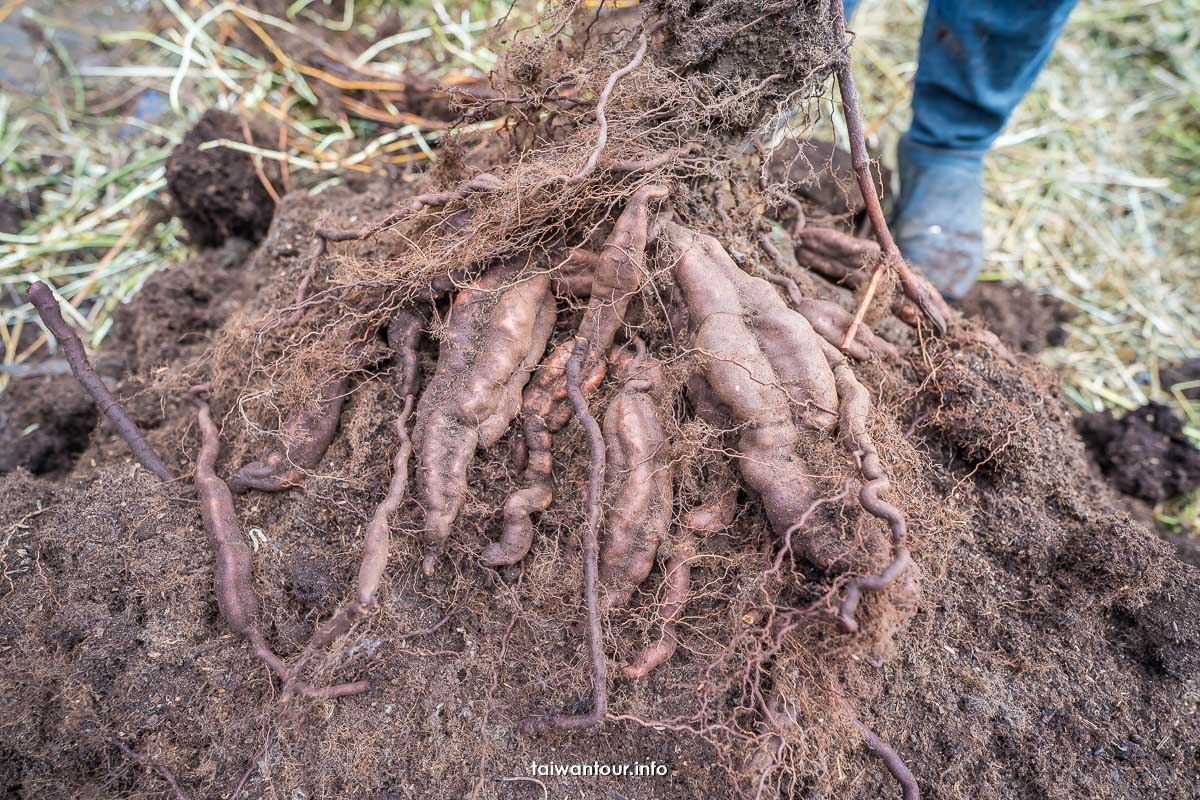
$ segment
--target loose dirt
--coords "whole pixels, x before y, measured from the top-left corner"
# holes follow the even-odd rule
[[[1035,354],[1048,347],[1058,347],[1066,342],[1067,332],[1064,326],[1076,315],[1069,305],[1055,297],[1034,292],[1020,285],[1006,285],[994,283],[978,283],[960,302],[960,308],[967,315],[979,318],[1006,343],[1024,353]]]
[[[1200,485],[1200,454],[1183,435],[1183,423],[1167,406],[1151,403],[1118,417],[1106,411],[1083,416],[1078,423],[1079,430],[1105,476],[1119,491],[1150,503],[1156,503],[1183,495]]]
[[[6,678],[0,690],[0,784],[13,796],[163,796],[165,784],[150,762],[167,766],[195,796],[215,796],[251,765],[269,730],[275,732],[247,789],[249,796],[431,797],[457,796],[536,797],[538,786],[502,778],[529,776],[531,762],[669,764],[668,778],[542,778],[552,796],[733,797],[736,786],[702,737],[615,720],[592,732],[526,741],[515,732],[521,717],[580,699],[583,649],[567,632],[578,615],[573,586],[577,559],[553,532],[576,524],[574,503],[553,514],[525,575],[505,585],[462,558],[450,577],[419,578],[418,509],[405,512],[380,612],[331,655],[326,670],[337,679],[369,677],[376,687],[362,696],[276,713],[273,680],[223,628],[211,590],[212,566],[197,512],[184,487],[157,486],[102,423],[73,473],[55,481],[18,471],[4,478],[0,515],[6,538],[0,647]],[[984,355],[938,350],[939,381],[892,370],[884,404],[902,426],[916,424],[923,445],[906,456],[938,490],[939,533],[915,558],[939,565],[924,575],[924,600],[904,634],[838,677],[842,690],[909,761],[928,797],[1189,797],[1196,775],[1197,570],[1182,565],[1160,540],[1121,511],[1109,489],[1088,473],[1087,456],[1049,375],[1030,362],[1012,368]],[[339,438],[303,492],[252,497],[239,508],[244,528],[256,539],[255,583],[270,619],[270,637],[284,657],[297,653],[316,621],[332,613],[349,584],[360,526],[384,489],[391,436],[380,412],[395,405],[379,380],[366,379],[350,397]],[[149,367],[193,354],[216,330],[263,301],[250,291],[180,309],[181,298],[210,297],[214,266],[207,255],[158,274],[130,307],[118,338],[133,362]],[[713,642],[696,638],[706,616],[726,621],[726,637],[742,624],[716,595],[698,600],[679,655],[644,683],[613,682],[613,712],[650,719],[693,715]],[[385,206],[386,189],[287,197],[265,241],[249,258],[220,267],[227,284],[249,288],[303,272],[305,233],[324,208],[348,216]],[[834,745],[842,767],[808,789],[844,797],[880,797],[896,791],[885,772],[856,745]],[[762,571],[736,540],[757,534],[752,523],[710,546],[716,557],[698,569],[698,580],[736,595]],[[186,464],[197,442],[189,407],[169,397],[163,406],[143,392],[133,409],[162,409],[149,437],[173,462]],[[488,460],[472,473],[478,492],[463,523],[487,539],[488,484],[512,481],[502,464]],[[652,596],[611,626],[636,633]],[[434,634],[405,638],[403,633],[428,627],[449,612],[452,619]],[[143,757],[138,764],[113,744],[114,736]],[[143,384],[129,377],[118,391],[127,398]],[[820,728],[821,711],[799,724]]]

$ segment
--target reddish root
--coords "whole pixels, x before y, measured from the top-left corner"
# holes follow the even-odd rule
[[[60,344],[73,374],[127,444],[139,462],[163,481],[174,481],[174,475],[144,438],[137,426],[113,396],[89,362],[82,341],[64,320],[59,304],[50,288],[43,281],[35,281],[28,291],[28,299],[37,311],[45,326]]]
[[[582,168],[574,175],[560,176],[559,180],[565,185],[575,185],[587,179],[596,169],[607,142],[608,132],[608,124],[606,116],[606,108],[612,93],[618,81],[639,67],[644,59],[648,45],[648,36],[644,31],[639,37],[638,47],[632,59],[624,66],[613,72],[609,77],[597,101],[596,116],[599,129],[596,145]]]
[[[915,777],[899,755],[874,732],[857,720],[853,720],[852,724],[863,737],[867,745],[876,756],[882,760],[888,770],[901,786],[903,800],[919,800],[920,794]]]
[[[708,503],[697,507],[685,514],[677,530],[664,580],[665,597],[660,614],[662,625],[658,640],[646,646],[632,664],[623,668],[622,672],[629,680],[639,680],[672,657],[678,646],[677,626],[690,591],[691,562],[699,555],[695,532],[717,533],[726,529],[733,522],[737,489],[731,487]]]
[[[286,704],[305,666],[318,651],[342,636],[374,608],[378,591],[387,565],[390,549],[390,517],[398,510],[406,495],[408,478],[408,466],[412,451],[412,444],[407,429],[407,424],[413,408],[413,397],[411,393],[406,396],[403,410],[395,422],[395,428],[400,444],[393,462],[393,473],[386,496],[376,509],[364,533],[362,555],[358,574],[356,596],[328,621],[317,629],[297,661],[290,670],[281,701]]]
[[[839,425],[844,446],[858,461],[864,483],[859,493],[859,502],[864,510],[888,524],[892,542],[892,561],[880,575],[855,577],[849,582],[838,613],[838,621],[847,632],[854,632],[859,628],[854,616],[863,592],[881,592],[888,588],[913,565],[906,543],[906,524],[902,512],[895,506],[882,499],[880,495],[889,489],[890,482],[866,425],[870,404],[870,395],[841,355],[828,346],[826,354],[834,368],[840,398]]]
[[[349,381],[348,377],[342,376],[326,382],[317,401],[288,421],[283,432],[281,444],[273,449],[264,459],[244,465],[228,484],[235,493],[241,494],[252,489],[267,492],[278,492],[300,485],[306,473],[318,465],[335,436]]]
[[[884,256],[877,265],[841,346],[845,350],[852,342],[864,318],[885,270],[895,268],[906,294],[917,306],[939,334],[944,334],[954,314],[936,289],[905,263],[890,233],[870,171],[870,162],[865,142],[857,93],[847,52],[837,63],[835,69],[842,100],[852,160],[857,180],[874,232]],[[830,11],[836,36],[847,49],[843,0],[832,0]]]
[[[591,450],[590,471],[587,498],[588,515],[582,542],[584,577],[584,594],[588,625],[588,641],[594,688],[591,711],[582,715],[565,714],[525,719],[519,726],[523,735],[537,735],[551,729],[576,730],[593,727],[605,718],[607,711],[607,667],[604,652],[597,585],[598,561],[598,530],[600,522],[606,461],[605,443],[600,426],[591,414],[579,385],[581,367],[590,348],[587,338],[577,337],[572,355],[566,367],[566,387],[575,415],[588,435]]]
[[[255,654],[268,668],[286,682],[291,679],[291,672],[269,647],[261,630],[261,614],[257,596],[252,585],[252,554],[241,535],[231,491],[215,472],[215,464],[220,452],[219,432],[212,419],[208,404],[200,393],[194,393],[198,422],[202,436],[202,446],[195,465],[194,482],[207,535],[215,556],[215,587],[220,614],[233,632],[250,643]],[[305,685],[297,685],[296,689],[306,697],[329,699],[355,694],[366,690],[370,687],[365,681],[316,689]]]

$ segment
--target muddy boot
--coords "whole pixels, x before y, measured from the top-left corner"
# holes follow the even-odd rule
[[[903,256],[920,269],[947,298],[960,298],[972,287],[982,267],[982,233],[983,229],[981,172],[982,152],[942,150],[915,144],[906,135],[898,146],[898,158],[901,190],[895,213],[893,232]]]

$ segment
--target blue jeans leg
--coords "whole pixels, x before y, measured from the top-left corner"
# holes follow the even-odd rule
[[[965,151],[985,151],[991,146],[1011,114],[1032,85],[1047,59],[1077,0],[930,0],[924,21],[912,104],[913,118],[908,137],[913,143],[932,148]]]
[[[892,230],[903,255],[920,269],[949,298],[961,297],[971,288],[983,264],[982,159],[1046,62],[1076,0],[929,0],[923,25],[912,105],[913,121],[897,147],[901,190],[895,209]],[[845,0],[847,19],[853,14],[859,0]]]

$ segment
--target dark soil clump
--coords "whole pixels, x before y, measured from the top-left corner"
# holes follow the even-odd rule
[[[274,213],[274,202],[258,175],[250,154],[225,147],[200,150],[202,143],[223,139],[238,142],[245,142],[241,119],[227,112],[210,108],[197,122],[171,154],[166,167],[168,188],[176,205],[176,211],[195,246],[216,248],[232,236],[256,242],[265,234]],[[269,146],[269,137],[251,127],[252,140],[255,144]],[[278,169],[265,162],[263,167],[269,180],[278,181]]]
[[[1089,414],[1079,420],[1078,427],[1102,471],[1115,488],[1123,493],[1150,503],[1158,503],[1186,493],[1200,485],[1200,452],[1192,446],[1182,433],[1183,424],[1167,406],[1152,402],[1118,418],[1107,412]]]
[[[8,198],[0,197],[0,233],[15,234],[19,232],[26,217],[25,210]]]
[[[961,310],[969,316],[977,317],[1004,342],[1026,353],[1035,354],[1048,347],[1060,346],[1068,339],[1064,326],[1076,315],[1069,305],[1053,296],[1036,293],[1020,285],[1009,286],[993,283],[978,283],[959,304]]]

